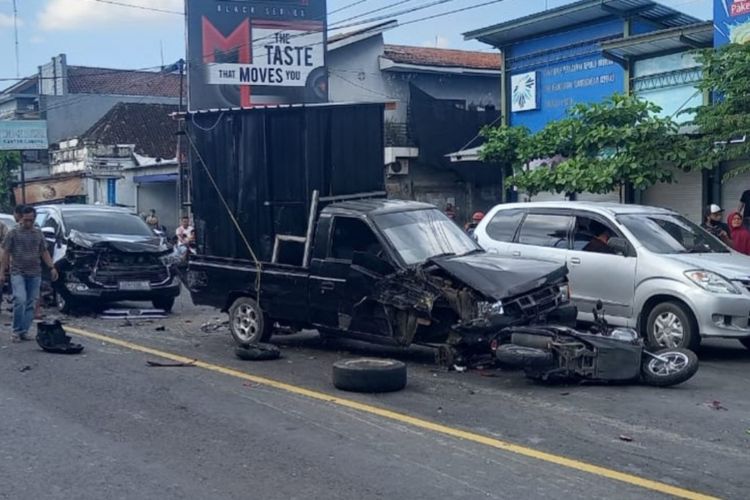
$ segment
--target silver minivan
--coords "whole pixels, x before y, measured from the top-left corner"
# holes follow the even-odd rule
[[[570,275],[571,296],[579,311],[579,321],[593,321],[592,311],[599,299],[603,302],[611,324],[636,328],[654,345],[695,349],[703,337],[736,338],[750,350],[750,257],[733,251],[701,228],[673,211],[646,206],[588,202],[538,202],[500,205],[492,209],[477,227],[474,234],[480,245],[489,251],[512,257],[548,260],[567,263]]]

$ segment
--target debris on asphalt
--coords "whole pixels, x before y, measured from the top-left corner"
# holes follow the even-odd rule
[[[155,328],[155,331],[159,331],[161,332],[166,331],[166,327],[164,325],[160,325]]]
[[[207,333],[211,333],[228,327],[229,321],[225,320],[216,319],[216,320],[206,322],[206,323],[202,324],[200,328],[202,332]]]
[[[38,345],[46,352],[60,354],[78,354],[82,352],[84,348],[82,345],[71,342],[71,337],[67,335],[60,320],[54,321],[45,321],[37,323],[37,333],[36,340]]]
[[[480,376],[487,377],[491,377],[495,378],[498,377],[498,374],[492,371],[482,370],[479,371]]]
[[[191,367],[195,366],[195,362],[198,360],[193,360],[189,362],[179,362],[169,363],[147,360],[146,362],[148,366],[153,367]]]
[[[716,400],[713,401],[704,405],[708,407],[709,408],[718,411],[728,411],[728,408],[724,407],[721,403],[720,401]]]
[[[633,440],[633,438],[629,436],[625,435],[620,435],[619,438],[619,440],[626,442],[632,442]]]
[[[124,320],[133,319],[163,319],[167,317],[165,311],[161,309],[107,309],[99,316],[104,319],[126,319]]]
[[[255,361],[274,360],[280,358],[281,352],[278,347],[272,344],[262,343],[258,343],[243,347],[237,347],[235,353],[238,358],[248,361]]]
[[[453,365],[453,370],[459,373],[462,373],[467,371],[467,367],[465,366]]]
[[[561,392],[560,395],[562,396],[566,396],[570,395],[570,392]]]
[[[27,365],[19,369],[19,372],[23,373],[31,370],[32,368],[31,366]]]

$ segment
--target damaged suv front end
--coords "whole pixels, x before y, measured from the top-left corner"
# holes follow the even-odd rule
[[[149,301],[157,309],[170,310],[180,291],[180,282],[173,266],[167,260],[172,249],[161,238],[153,234],[141,219],[122,210],[97,207],[83,209],[63,206],[48,211],[46,220],[48,227],[42,226],[60,277],[54,286],[58,308],[65,314],[81,307],[93,307],[119,301]]]

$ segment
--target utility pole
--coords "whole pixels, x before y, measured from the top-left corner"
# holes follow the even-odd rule
[[[179,115],[177,127],[177,153],[178,175],[178,188],[177,192],[178,204],[178,214],[181,215],[184,205],[183,198],[187,198],[185,192],[189,189],[186,175],[182,160],[182,137],[184,133],[184,117]],[[178,109],[178,113],[182,113],[184,106],[184,83],[185,63],[185,59],[180,59],[177,63],[180,74],[180,93]]]
[[[16,77],[20,79],[20,60],[19,49],[18,26],[18,21],[17,0],[13,0],[13,7],[14,29],[15,57],[16,61]]]

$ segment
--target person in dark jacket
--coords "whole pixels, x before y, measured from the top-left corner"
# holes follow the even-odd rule
[[[750,217],[750,190],[745,190],[742,194],[740,199],[740,203],[738,209],[738,211],[746,225],[748,224]]]
[[[704,220],[702,227],[707,231],[719,239],[727,245],[731,246],[730,230],[729,226],[721,221],[724,211],[721,207],[715,204],[712,204],[708,206],[704,215]]]
[[[610,230],[602,225],[596,224],[591,227],[592,231],[594,231],[595,236],[583,249],[583,251],[588,252],[612,254],[617,254],[614,250],[608,246],[608,242],[611,236]]]
[[[742,215],[738,212],[732,212],[727,219],[731,232],[731,236],[733,244],[733,248],[737,251],[750,256],[750,231],[744,225]]]

